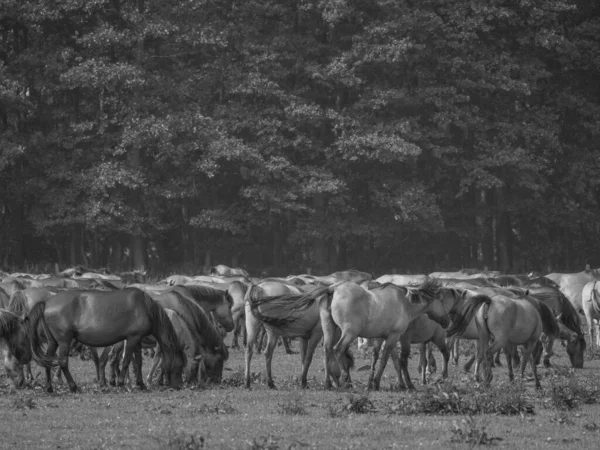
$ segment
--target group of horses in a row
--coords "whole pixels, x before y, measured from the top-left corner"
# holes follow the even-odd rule
[[[322,340],[325,352],[325,388],[351,384],[350,370],[353,365],[351,347],[357,338],[368,339],[373,348],[369,387],[378,390],[387,362],[391,356],[401,388],[413,388],[407,364],[411,344],[421,344],[421,378],[425,382],[426,366],[431,363],[431,342],[438,347],[444,358],[442,377],[447,376],[451,349],[458,355],[458,339],[471,339],[477,342],[476,374],[486,384],[491,383],[493,356],[504,350],[510,375],[513,379],[512,363],[518,360],[517,346],[522,346],[521,373],[531,364],[536,387],[540,386],[536,366],[542,352],[544,364],[549,364],[555,339],[563,341],[573,367],[582,367],[585,343],[576,304],[563,293],[568,290],[550,278],[464,271],[423,275],[385,275],[374,280],[371,274],[354,270],[336,272],[328,276],[294,275],[286,277],[252,278],[244,270],[218,266],[209,274],[192,277],[173,275],[155,284],[146,284],[140,274],[121,276],[72,270],[55,275],[5,274],[0,283],[0,346],[5,369],[15,386],[23,385],[25,377],[23,370],[33,359],[46,370],[46,391],[52,392],[52,369],[58,365],[72,392],[78,389],[69,370],[68,359],[74,343],[89,346],[100,385],[106,384],[105,367],[110,362],[110,384],[124,385],[132,358],[136,385],[145,388],[141,369],[143,348],[154,349],[153,365],[146,381],[151,381],[155,368],[161,363],[161,382],[178,389],[184,380],[190,383],[210,381],[220,382],[229,353],[224,341],[225,333],[242,329],[245,333],[245,386],[251,386],[251,360],[262,333],[266,336],[265,354],[267,382],[273,388],[272,359],[278,340],[298,338],[301,364],[300,384],[304,387],[315,350]]]

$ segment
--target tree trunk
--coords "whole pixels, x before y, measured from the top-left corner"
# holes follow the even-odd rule
[[[322,274],[327,273],[327,243],[325,238],[321,234],[323,230],[318,230],[318,236],[313,241],[313,257],[314,263],[312,267],[315,273]],[[320,218],[324,217],[325,207],[325,199],[323,194],[318,194],[314,197],[313,204],[316,211],[316,217]]]
[[[146,267],[146,262],[145,239],[140,236],[135,235],[131,237],[130,241],[130,245],[132,268],[134,270],[141,270],[143,271]]]

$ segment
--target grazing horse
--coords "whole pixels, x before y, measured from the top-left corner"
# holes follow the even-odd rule
[[[323,330],[320,323],[319,301],[321,297],[329,295],[329,287],[318,287],[306,293],[265,296],[265,289],[259,285],[252,285],[246,294],[246,317],[252,317],[247,323],[249,332],[246,348],[246,368],[245,379],[246,387],[250,388],[250,365],[252,353],[252,343],[257,330],[256,321],[262,323],[267,331],[268,339],[265,354],[267,377],[267,383],[270,388],[275,388],[271,370],[272,356],[279,336],[291,338],[292,337],[300,337],[300,355],[302,367],[301,378],[301,384],[302,388],[307,388],[307,376],[316,346],[323,336]],[[352,355],[348,352],[343,355],[347,365],[351,366],[353,362]],[[331,376],[335,378],[339,375],[339,369],[331,366]]]
[[[44,302],[55,295],[60,291],[58,288],[50,287],[45,287],[41,288],[27,288],[23,290],[14,291],[9,301],[8,310],[22,316],[26,315],[33,307],[36,304],[40,302]],[[33,380],[30,361],[24,365],[28,380]]]
[[[566,341],[566,350],[573,368],[583,368],[584,362],[584,352],[586,348],[586,343],[581,326],[581,319],[574,307],[571,303],[559,289],[549,285],[541,285],[537,283],[530,283],[525,285],[522,289],[526,289],[530,296],[543,302],[552,310],[554,315],[559,319],[560,333],[560,339]]]
[[[200,346],[204,349],[203,356],[203,361],[209,382],[221,382],[224,365],[229,356],[228,350],[220,334],[212,322],[208,313],[196,303],[192,300],[176,291],[170,291],[154,297],[155,301],[164,308],[168,308],[177,312],[184,321],[192,334]],[[188,367],[185,369],[189,376],[187,379],[188,382],[196,381],[198,372],[199,364],[197,360],[188,360]]]
[[[60,366],[72,393],[78,390],[68,367],[69,350],[74,337],[83,344],[93,347],[105,347],[126,340],[122,364],[123,369],[117,383],[123,386],[129,363],[133,354],[137,375],[137,385],[143,389],[141,348],[140,344],[144,337],[151,334],[156,338],[163,351],[163,372],[167,372],[171,388],[179,388],[182,382],[182,372],[186,357],[181,351],[175,332],[168,317],[161,307],[142,291],[136,288],[110,292],[90,291],[64,291],[44,302],[37,303],[28,314],[33,358],[46,369],[46,392],[52,392],[51,368],[56,365]],[[43,327],[49,342],[44,356],[37,330],[40,323]],[[58,349],[58,358],[55,356]]]
[[[528,360],[531,364],[536,388],[541,388],[533,355],[534,347],[544,332],[547,337],[544,344],[544,349],[547,355],[552,354],[552,344],[559,334],[559,326],[551,310],[543,303],[529,297],[521,298],[513,298],[500,294],[495,294],[493,299],[484,294],[479,294],[466,300],[460,312],[455,312],[452,325],[447,331],[447,337],[460,336],[474,320],[477,328],[478,338],[478,362],[483,361],[484,383],[488,386],[492,379],[492,373],[490,365],[493,354],[499,350],[508,348],[507,355],[507,362],[510,380],[514,379],[512,367],[512,348],[517,345],[523,345],[523,357],[521,363],[521,375],[523,376]]]
[[[26,323],[15,313],[0,308],[0,353],[5,370],[10,379],[12,384],[15,389],[20,387],[24,384],[24,379],[22,367],[31,361],[31,354],[28,329]]]
[[[443,288],[436,281],[429,279],[417,287],[402,287],[389,283],[371,290],[366,290],[357,284],[349,282],[338,283],[330,287],[332,294],[320,303],[321,321],[324,331],[324,343],[327,361],[336,356],[344,374],[344,379],[348,379],[348,371],[344,361],[340,358],[357,337],[376,338],[384,338],[386,344],[381,357],[379,366],[374,376],[370,388],[379,389],[380,381],[388,359],[391,354],[400,382],[402,378],[400,363],[395,347],[399,339],[406,331],[413,320],[424,313],[444,327],[448,325],[448,315],[452,314],[463,298],[463,291],[447,288]],[[341,337],[334,346],[334,335],[336,327],[341,329]],[[326,388],[330,386],[326,373]]]
[[[196,365],[200,365],[200,380],[205,372],[202,362],[203,358],[203,349],[198,343],[199,339],[195,336],[187,325],[184,319],[174,310],[165,308],[165,311],[169,317],[176,333],[183,352],[186,354],[188,362],[194,361]],[[146,383],[151,383],[152,378],[156,369],[162,358],[162,353],[160,346],[156,345],[155,353],[153,359],[151,368],[146,379]],[[189,382],[192,375],[189,364],[184,373],[185,379]]]

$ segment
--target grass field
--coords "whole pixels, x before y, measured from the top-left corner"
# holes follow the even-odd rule
[[[353,372],[354,390],[322,390],[322,350],[318,351],[310,375],[310,389],[299,390],[296,379],[300,367],[298,355],[286,355],[281,347],[277,349],[273,361],[277,390],[270,390],[263,384],[264,358],[260,354],[253,359],[254,384],[252,390],[242,388],[244,350],[232,350],[223,385],[203,389],[187,388],[177,391],[154,387],[146,391],[110,388],[101,389],[95,384],[92,362],[71,358],[72,371],[82,393],[71,395],[65,385],[56,384],[56,394],[43,394],[41,384],[13,393],[4,388],[0,397],[0,448],[102,449],[196,449],[200,448],[235,449],[298,449],[469,448],[476,445],[506,448],[598,448],[600,437],[600,396],[596,389],[600,359],[587,352],[584,370],[571,371],[563,348],[557,343],[553,369],[540,368],[543,390],[536,393],[530,380],[509,385],[504,368],[494,368],[494,380],[489,390],[479,389],[465,373],[451,365],[449,381],[434,387],[422,387],[416,373],[417,356],[410,360],[410,369],[418,392],[394,392],[395,376],[391,362],[386,370],[381,391],[368,393],[364,387],[368,372]],[[150,359],[144,358],[144,374],[148,370]],[[357,367],[368,362],[357,356]],[[438,367],[442,358],[437,352]]]

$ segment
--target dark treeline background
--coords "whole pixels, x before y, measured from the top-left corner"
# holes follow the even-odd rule
[[[600,3],[596,0],[189,0],[0,0],[0,262],[7,269],[54,262],[112,268],[189,269],[220,263],[276,274],[312,270],[316,273],[348,268],[376,271],[422,272],[441,268],[479,267],[514,272],[600,265],[600,40]]]

